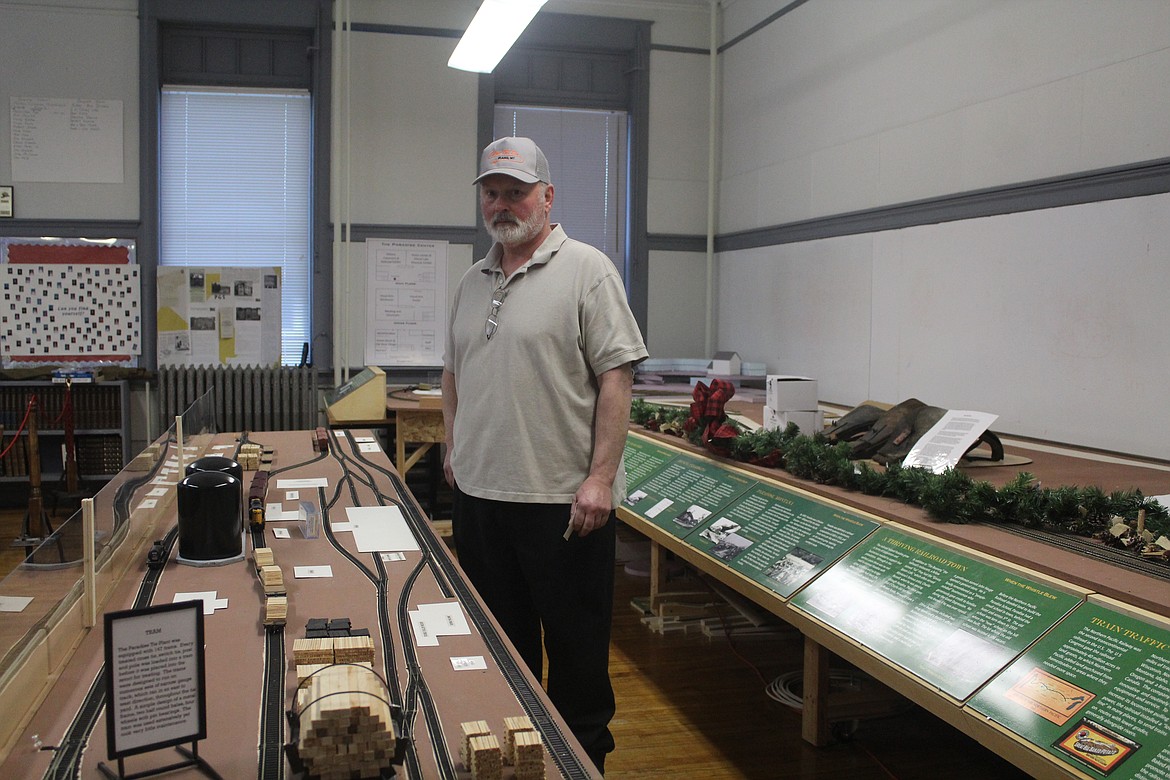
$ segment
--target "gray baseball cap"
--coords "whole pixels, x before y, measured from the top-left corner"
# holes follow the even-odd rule
[[[503,174],[527,183],[543,182],[550,183],[550,175],[548,162],[542,151],[531,139],[522,137],[505,137],[492,142],[482,151],[479,172],[473,184],[492,174]]]

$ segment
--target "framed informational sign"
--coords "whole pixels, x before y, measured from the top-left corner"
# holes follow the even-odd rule
[[[105,614],[105,673],[107,689],[107,742],[109,758],[120,760],[127,756],[205,739],[207,735],[203,613],[201,601],[189,601]]]

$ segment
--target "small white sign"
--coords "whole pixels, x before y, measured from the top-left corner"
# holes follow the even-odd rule
[[[328,487],[328,479],[324,477],[318,478],[282,479],[277,481],[276,488],[281,489]]]
[[[228,605],[228,599],[225,598],[221,599],[217,597],[217,591],[205,591],[203,592],[179,592],[174,595],[172,603],[177,603],[189,601],[202,601],[204,615],[213,615],[217,609],[226,609]]]
[[[332,570],[330,565],[314,565],[312,566],[298,566],[294,567],[294,578],[300,579],[303,578],[333,578]]]
[[[0,596],[0,612],[22,612],[33,599],[33,597],[13,596]]]
[[[486,662],[483,656],[455,656],[450,659],[454,670],[458,671],[471,670],[487,670]]]

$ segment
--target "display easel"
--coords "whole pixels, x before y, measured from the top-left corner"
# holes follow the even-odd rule
[[[191,767],[216,780],[223,779],[198,753],[198,742],[207,737],[204,643],[205,636],[201,601],[187,601],[105,613],[104,620],[106,719],[108,757],[117,761],[117,772],[99,761],[98,768],[102,775],[113,780],[137,780]],[[170,746],[184,757],[182,761],[126,775],[124,760],[127,756],[152,752]],[[181,681],[164,694],[155,695],[146,668],[156,669]],[[159,715],[177,722],[179,726],[155,726]]]
[[[137,780],[141,778],[154,776],[189,767],[194,767],[209,777],[219,780],[224,780],[198,753],[197,742],[192,740],[190,750],[181,745],[174,746],[176,751],[186,758],[185,760],[168,765],[130,774],[125,773],[123,757],[117,759],[117,768],[116,772],[103,762],[99,762],[97,767],[103,776],[115,780]]]

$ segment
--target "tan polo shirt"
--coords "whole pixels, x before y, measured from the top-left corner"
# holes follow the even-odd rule
[[[450,316],[443,367],[454,374],[458,400],[454,426],[453,473],[462,492],[482,498],[515,502],[569,503],[588,473],[593,451],[593,421],[598,392],[596,376],[613,368],[642,361],[649,355],[626,298],[623,282],[609,258],[594,248],[570,238],[558,224],[530,261],[505,280],[499,266],[500,248],[496,245],[484,259],[473,265],[458,284]],[[484,328],[495,289],[507,291],[496,317],[499,324],[489,340]],[[613,491],[614,505],[624,497],[624,468],[619,468]]]

